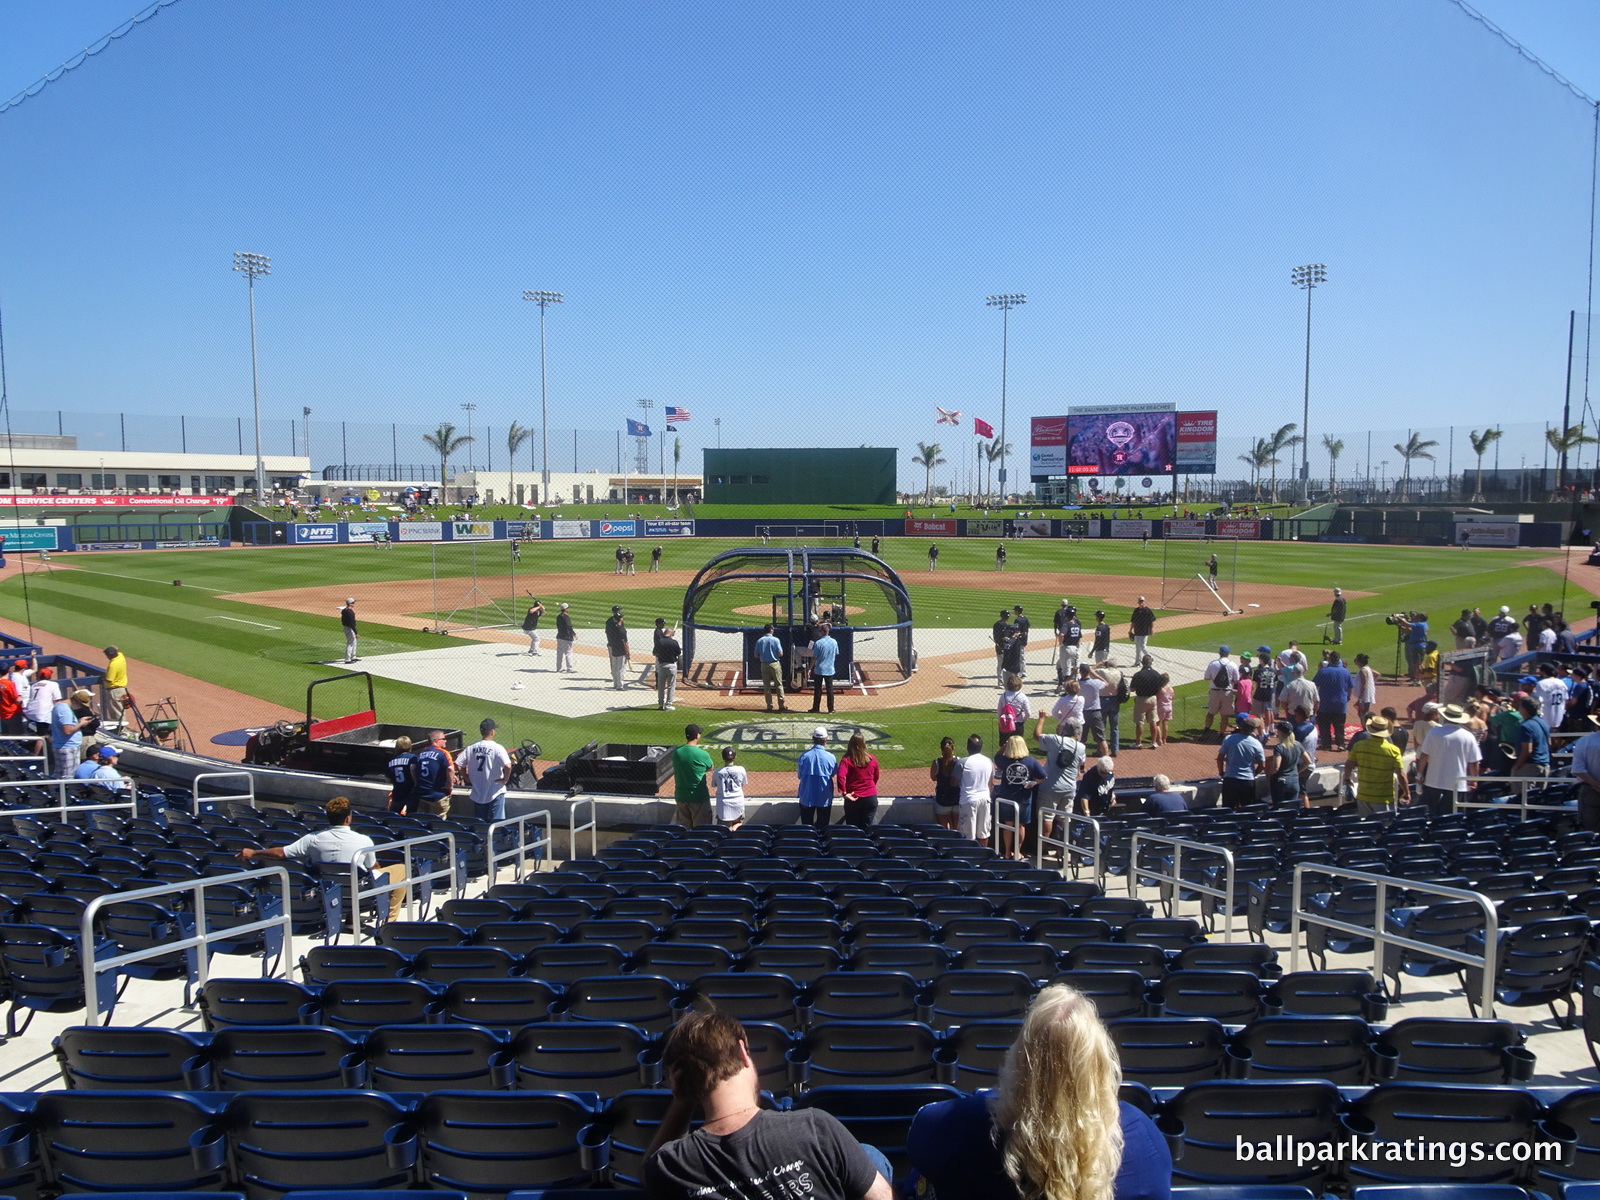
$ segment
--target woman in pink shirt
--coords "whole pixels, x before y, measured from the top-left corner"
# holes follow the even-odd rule
[[[836,787],[843,798],[844,822],[864,829],[871,826],[877,806],[878,784],[880,773],[878,761],[867,750],[864,736],[857,732],[850,739],[836,772]]]

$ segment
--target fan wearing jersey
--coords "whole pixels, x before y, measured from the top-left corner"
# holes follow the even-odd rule
[[[466,747],[456,759],[456,767],[466,778],[470,786],[473,816],[491,822],[504,820],[506,791],[511,773],[511,756],[496,739],[497,721],[486,717],[480,724],[480,740]]]

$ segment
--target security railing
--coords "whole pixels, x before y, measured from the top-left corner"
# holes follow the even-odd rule
[[[1467,809],[1490,808],[1518,811],[1522,820],[1527,820],[1529,812],[1561,812],[1572,814],[1576,810],[1572,803],[1544,805],[1528,802],[1529,787],[1546,785],[1554,781],[1546,778],[1522,776],[1457,776],[1453,796],[1453,810],[1458,811]],[[1471,783],[1514,783],[1519,785],[1516,800],[1508,796],[1502,799],[1471,799],[1477,792],[1462,790],[1462,784]]]
[[[1232,941],[1235,900],[1235,864],[1232,850],[1226,847],[1169,836],[1135,831],[1131,837],[1127,878],[1128,894],[1135,897],[1142,882],[1151,881],[1170,884],[1173,888],[1172,911],[1176,912],[1184,890],[1214,897],[1222,901],[1223,911],[1224,941]],[[1224,878],[1222,888],[1182,877],[1182,856],[1185,849],[1193,853],[1211,854],[1223,858]],[[1173,850],[1172,870],[1170,874],[1140,864],[1139,845],[1141,841],[1171,846]]]
[[[997,798],[992,801],[995,811],[995,817],[992,823],[991,838],[991,846],[997,853],[1001,852],[1001,832],[1003,828],[1012,830],[1014,848],[1020,848],[1025,831],[1020,815],[1021,811],[1020,804],[1016,801],[1004,798]],[[1008,822],[1003,819],[1001,806],[1009,806],[1012,811],[1012,819]]]
[[[85,781],[73,779],[41,779],[36,780],[0,782],[0,803],[4,803],[5,789],[30,788],[55,788],[58,794],[58,804],[25,808],[0,808],[0,818],[55,815],[61,822],[66,822],[68,813],[79,813],[97,811],[125,811],[130,816],[136,815],[137,800],[130,781],[125,792],[105,789],[108,796],[125,796],[125,799],[116,799],[103,802],[80,802],[68,800],[67,791],[69,787],[82,785]]]
[[[519,881],[523,878],[527,857],[542,850],[542,855],[535,859],[535,872],[541,862],[553,854],[553,818],[550,809],[535,812],[493,823],[488,829],[486,839],[486,888],[494,885],[497,880],[501,862],[512,861],[514,880]],[[516,843],[503,850],[495,850],[501,832],[514,833]],[[543,822],[543,833],[529,840],[529,826]]]
[[[1481,1013],[1484,1018],[1493,1018],[1499,917],[1492,901],[1478,892],[1317,863],[1295,865],[1291,903],[1291,972],[1298,971],[1301,948],[1300,926],[1304,921],[1361,938],[1372,938],[1374,946],[1373,979],[1384,978],[1384,949],[1388,944],[1403,947],[1463,965],[1482,967]],[[1386,922],[1388,888],[1392,887],[1448,899],[1475,901],[1485,914],[1484,954],[1480,956],[1412,938],[1383,929]],[[1307,873],[1375,884],[1373,929],[1303,909],[1303,877]]]
[[[586,796],[573,798],[569,808],[569,834],[568,853],[570,857],[578,858],[577,835],[587,830],[590,834],[590,848],[589,857],[596,857],[598,850],[597,831],[598,827],[596,802],[594,798]],[[587,805],[589,809],[589,818],[584,824],[578,824],[578,812],[581,805]]]
[[[366,900],[376,897],[386,897],[397,888],[405,889],[404,910],[408,920],[416,918],[418,886],[442,880],[444,888],[452,894],[457,892],[456,865],[456,841],[454,833],[443,832],[387,842],[378,843],[371,848],[373,854],[403,851],[404,879],[392,882],[387,879],[362,887],[363,868],[359,858],[349,864],[349,932],[359,940],[361,907]],[[435,869],[419,874],[415,871],[415,847],[443,843],[445,851],[443,861]],[[339,922],[329,919],[330,928],[337,928]],[[378,863],[374,874],[384,870],[383,864]],[[387,919],[386,912],[379,920]]]
[[[221,800],[241,800],[252,808],[256,807],[256,777],[248,771],[204,771],[189,782],[190,800],[190,812],[199,817],[201,803],[214,804]],[[244,779],[245,787],[243,792],[226,792],[201,795],[200,784],[209,779]]]
[[[264,970],[276,977],[290,978],[294,964],[289,873],[282,867],[266,867],[252,870],[206,877],[127,892],[112,892],[89,901],[80,923],[80,941],[84,975],[85,1021],[89,1026],[99,1025],[101,1016],[97,977],[138,962],[196,950],[195,967],[197,982],[202,985],[209,979],[209,944],[220,941],[232,941],[251,933],[281,930],[281,951],[275,956],[264,956]],[[108,906],[185,894],[192,894],[193,934],[104,958],[95,957],[95,918]],[[258,887],[274,879],[282,893],[279,911],[259,920],[208,930],[204,894],[206,889],[222,885]]]
[[[1039,827],[1036,839],[1035,866],[1042,868],[1045,847],[1052,847],[1060,850],[1062,857],[1062,868],[1064,873],[1075,856],[1088,862],[1095,883],[1103,885],[1104,867],[1101,851],[1101,824],[1096,818],[1066,810],[1046,807],[1039,810]],[[1072,841],[1072,831],[1075,823],[1086,827],[1089,834],[1089,849]],[[1057,839],[1048,832],[1053,829],[1057,818],[1063,821],[1063,836]]]

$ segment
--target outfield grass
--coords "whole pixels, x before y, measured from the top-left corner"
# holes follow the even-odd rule
[[[333,672],[319,661],[343,654],[336,611],[312,614],[218,599],[219,593],[430,578],[435,558],[430,546],[352,546],[72,555],[73,568],[29,573],[26,598],[15,570],[0,580],[0,613],[14,630],[30,621],[47,645],[51,633],[95,644],[115,643],[133,656],[298,710],[309,682]],[[1377,593],[1351,602],[1345,651],[1367,651],[1381,669],[1393,661],[1394,633],[1381,616],[1407,607],[1427,610],[1440,641],[1461,607],[1560,603],[1562,576],[1545,568],[1519,565],[1540,552],[1290,543],[1240,543],[1238,563],[1240,586],[1252,580]],[[486,714],[501,720],[509,739],[534,738],[556,755],[590,739],[656,743],[676,739],[685,721],[728,724],[728,714],[693,710],[693,692],[682,692],[676,714],[661,714],[641,691],[637,709],[572,720],[378,679],[379,706],[385,720],[472,728]],[[973,627],[975,646],[987,645],[987,628],[1001,604],[1023,600],[1038,627],[1045,627],[1058,597],[1008,592],[1004,574],[980,588],[951,587],[926,574],[926,539],[893,539],[883,546],[885,559],[907,574],[918,626]],[[1159,575],[1159,543],[1022,541],[1011,544],[1009,571]],[[1268,616],[1231,616],[1164,634],[1158,619],[1156,644],[1206,650],[1226,641],[1236,651],[1264,642],[1278,648],[1291,636],[1317,645],[1327,605],[1325,601],[1298,611]],[[879,756],[887,766],[922,765],[941,736],[988,728],[988,721],[944,703],[865,714],[862,722],[889,730],[889,746]],[[570,599],[576,623],[591,645],[614,600],[624,603],[636,629],[681,611],[682,589],[655,587],[644,574]],[[542,573],[582,571],[610,576],[615,543],[578,541],[529,545],[518,565],[518,584],[540,595],[551,612],[562,597],[539,586]],[[363,622],[363,655],[454,645],[455,639]],[[940,570],[993,571],[992,540],[941,540]],[[678,539],[666,544],[668,569],[696,569],[733,541]],[[441,576],[461,580],[471,574],[471,552],[455,546],[439,557]],[[477,546],[479,573],[510,570],[506,546]],[[1588,617],[1588,594],[1569,586],[1566,607],[1571,617]],[[1173,543],[1170,551],[1195,564],[1204,552],[1196,543]],[[754,757],[750,768],[792,769],[786,760]],[[1110,608],[1119,637],[1125,633],[1126,609]],[[1072,596],[1091,613],[1098,597]]]

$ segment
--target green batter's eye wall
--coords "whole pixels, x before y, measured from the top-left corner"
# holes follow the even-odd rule
[[[912,644],[912,607],[905,585],[893,569],[872,554],[849,547],[789,548],[752,546],[720,553],[698,572],[685,594],[682,616],[683,682],[685,686],[760,688],[760,669],[754,646],[769,621],[783,646],[787,668],[796,666],[796,648],[809,644],[818,620],[829,620],[840,651],[836,678],[878,688],[909,682],[916,662]],[[696,638],[707,631],[736,637]]]
[[[892,448],[777,448],[773,449],[707,449],[703,451],[704,502],[708,504],[854,504],[893,505],[898,501],[896,451]]]

